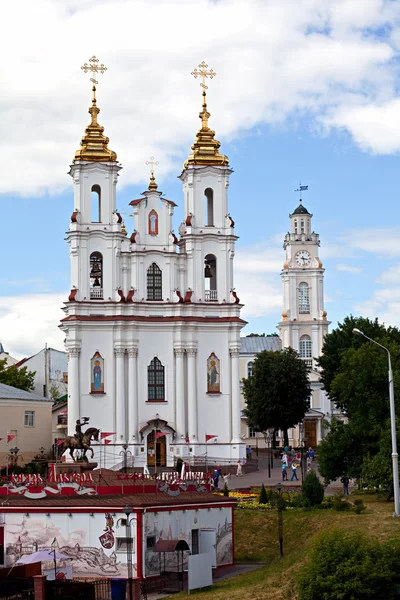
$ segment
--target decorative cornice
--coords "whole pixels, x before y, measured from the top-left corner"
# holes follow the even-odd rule
[[[127,350],[129,358],[130,357],[136,358],[138,355],[138,348],[136,347],[134,348],[128,348]]]
[[[115,356],[118,358],[124,357],[126,350],[126,348],[124,347],[115,347],[114,350]]]
[[[174,348],[174,353],[175,357],[183,357],[185,352],[186,351],[182,348]]]
[[[186,352],[188,356],[193,357],[195,357],[197,353],[197,348],[195,347],[188,347],[190,348],[186,348]]]

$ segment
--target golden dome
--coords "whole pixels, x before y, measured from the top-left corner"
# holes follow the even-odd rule
[[[100,111],[96,103],[96,86],[93,84],[92,93],[93,91],[92,104],[88,111],[91,116],[91,123],[86,127],[84,136],[81,141],[81,149],[77,150],[75,154],[75,161],[106,162],[113,162],[117,161],[117,154],[108,148],[109,138],[103,135],[104,129],[97,121],[97,117]]]
[[[149,191],[155,191],[158,189],[158,185],[155,180],[154,170],[153,172],[152,170],[150,178],[150,182],[148,188]]]
[[[122,219],[121,228],[121,233],[125,236],[127,236],[127,232],[124,221]]]
[[[198,165],[203,166],[207,165],[218,166],[226,166],[229,164],[229,160],[227,156],[219,152],[220,142],[214,138],[216,132],[209,128],[208,121],[210,114],[207,110],[206,95],[205,89],[203,92],[203,99],[202,110],[199,114],[202,124],[201,129],[197,132],[195,141],[191,148],[192,151],[188,158],[184,164],[184,169],[189,165]]]

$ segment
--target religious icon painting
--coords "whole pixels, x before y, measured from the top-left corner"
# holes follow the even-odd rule
[[[148,221],[148,230],[150,235],[158,235],[158,216],[157,212],[153,209],[149,212]]]
[[[104,394],[104,360],[100,353],[97,350],[91,360],[91,394]]]
[[[211,353],[207,360],[207,393],[220,393],[220,361],[215,353]]]

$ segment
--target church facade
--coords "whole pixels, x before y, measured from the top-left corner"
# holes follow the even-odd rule
[[[90,110],[91,120],[70,168],[74,192],[74,208],[67,237],[71,263],[71,292],[65,305],[62,323],[68,355],[68,432],[73,436],[77,420],[85,416],[106,435],[108,444],[97,448],[95,460],[108,467],[117,466],[128,444],[134,466],[172,466],[178,457],[193,457],[193,464],[207,456],[233,462],[246,454],[240,435],[240,380],[239,369],[240,331],[245,323],[240,317],[241,303],[234,289],[233,272],[236,236],[228,205],[228,191],[231,172],[228,158],[219,151],[220,145],[209,125],[205,90],[200,114],[201,126],[181,174],[184,214],[177,239],[171,222],[177,204],[159,192],[153,170],[148,189],[130,203],[133,212],[135,229],[129,238],[117,208],[116,188],[121,167],[97,119],[98,111],[95,86]]]

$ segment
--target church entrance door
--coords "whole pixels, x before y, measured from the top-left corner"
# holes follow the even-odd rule
[[[317,444],[317,423],[315,419],[305,419],[304,424],[304,436],[306,439],[306,446],[309,447],[316,448]]]
[[[152,466],[162,467],[166,466],[166,437],[165,435],[155,440],[155,433],[154,429],[147,437],[147,465]]]

